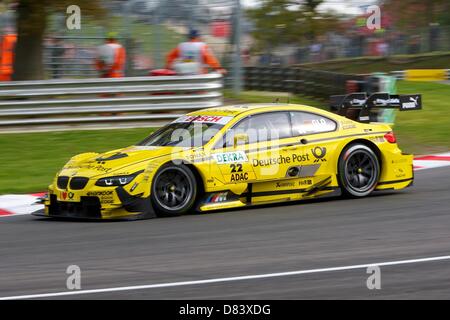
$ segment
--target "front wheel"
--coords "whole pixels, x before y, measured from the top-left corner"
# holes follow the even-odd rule
[[[151,200],[156,210],[156,214],[160,216],[176,216],[188,212],[194,205],[197,195],[197,184],[195,176],[189,168],[183,165],[174,165],[170,164],[162,167],[156,174],[153,180],[151,194]]]
[[[356,144],[348,147],[343,151],[340,157],[338,167],[338,173],[339,181],[345,195],[353,197],[363,197],[368,195],[375,189],[379,179],[380,173],[380,164],[377,156],[371,148],[361,144]]]

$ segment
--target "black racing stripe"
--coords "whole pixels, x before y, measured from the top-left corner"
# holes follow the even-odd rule
[[[308,140],[307,143],[308,144],[304,144],[300,141],[295,143],[289,143],[277,145],[277,146],[261,148],[257,148],[248,150],[243,150],[246,152],[244,153],[249,153],[268,150],[273,149],[279,149],[279,148],[295,146],[302,145],[306,146],[306,145],[315,143],[320,142],[339,140],[342,139],[352,137],[362,136],[375,135],[388,133],[390,131],[384,131],[382,132],[378,132],[362,133],[347,135],[337,137],[329,138],[325,138],[312,140]]]
[[[254,192],[251,193],[251,197],[271,196],[278,195],[292,194],[303,193],[307,192],[310,188],[305,188],[301,189],[282,190],[274,191]],[[326,191],[338,189],[334,187],[324,187],[317,191]],[[244,197],[247,197],[249,193],[244,193],[240,196]]]
[[[313,140],[308,140],[308,144],[310,143],[314,143],[319,142],[337,140],[352,137],[361,136],[376,135],[381,134],[385,134],[389,132],[390,131],[384,131],[382,132],[371,132],[354,134],[331,138],[325,138]]]
[[[411,181],[415,178],[411,177],[413,178],[404,179],[400,180],[388,181],[379,182],[378,185],[394,184],[410,181]]]

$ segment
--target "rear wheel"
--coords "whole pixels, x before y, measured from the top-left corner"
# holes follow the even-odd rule
[[[151,200],[156,210],[156,214],[160,216],[176,216],[187,212],[192,209],[196,199],[198,190],[195,176],[189,168],[183,165],[174,165],[170,164],[162,167],[156,174],[153,180],[151,194]]]
[[[348,147],[343,151],[340,157],[338,167],[338,173],[339,181],[345,195],[353,197],[363,197],[368,195],[375,189],[379,179],[380,173],[380,166],[378,158],[374,151],[370,148],[361,144],[356,144]]]

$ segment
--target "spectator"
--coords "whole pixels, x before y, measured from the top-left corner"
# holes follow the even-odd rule
[[[166,62],[166,69],[174,69],[179,74],[201,74],[208,73],[208,67],[209,67],[221,73],[226,73],[226,70],[222,68],[219,62],[206,44],[200,40],[200,36],[198,30],[190,30],[188,37],[188,41],[181,43],[167,55]]]
[[[98,48],[96,62],[96,68],[100,73],[101,78],[115,78],[124,76],[125,61],[126,55],[125,50],[123,46],[117,42],[117,33],[113,32],[107,33],[107,38],[106,43]]]

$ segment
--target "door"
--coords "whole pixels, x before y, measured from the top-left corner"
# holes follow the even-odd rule
[[[294,161],[298,168],[295,172],[299,177],[306,178],[316,177],[319,175],[327,175],[333,170],[328,170],[327,166],[335,164],[329,162],[330,155],[334,152],[339,140],[329,136],[331,132],[336,131],[337,127],[336,122],[324,116],[314,113],[296,111],[292,111],[290,114],[293,136],[298,141],[292,157],[298,159],[300,155],[306,157],[305,161],[298,162]],[[295,176],[292,167],[288,175]]]
[[[213,155],[219,168],[227,183],[250,182],[257,182],[274,180],[284,178],[287,170],[292,162],[291,154],[296,147],[292,135],[289,112],[280,112],[268,112],[250,116],[240,121],[226,133],[224,147],[215,150]]]

